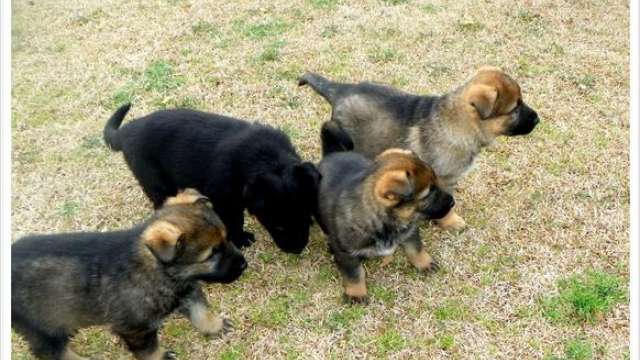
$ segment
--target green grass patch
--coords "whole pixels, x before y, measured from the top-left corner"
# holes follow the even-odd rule
[[[335,7],[339,2],[338,0],[308,0],[308,4],[309,2],[314,8],[323,9],[330,9]]]
[[[184,83],[183,77],[175,73],[172,64],[163,60],[159,60],[150,64],[145,70],[143,74],[143,88],[148,91],[155,91],[162,92],[178,88]]]
[[[407,340],[397,331],[393,329],[388,329],[382,334],[376,337],[375,340],[377,352],[382,355],[386,355],[394,353],[408,346]]]
[[[530,24],[540,20],[541,16],[526,9],[523,9],[519,10],[516,16],[518,20],[519,20],[525,23]]]
[[[209,22],[202,20],[200,20],[192,26],[192,32],[197,35],[207,35],[213,37],[219,36],[221,32],[217,26]]]
[[[136,96],[136,86],[134,82],[130,82],[125,85],[117,90],[112,97],[112,101],[113,108],[116,108],[127,103],[131,103],[135,100]]]
[[[287,323],[290,316],[290,310],[291,306],[288,298],[281,296],[275,298],[269,299],[262,307],[255,309],[251,315],[252,321],[258,324],[269,327],[276,327],[281,326]]]
[[[382,48],[376,47],[368,52],[368,59],[375,63],[388,63],[399,59],[400,57],[398,53],[395,49],[391,48]]]
[[[420,5],[420,10],[425,13],[428,14],[434,14],[438,12],[439,10],[439,9],[436,5],[428,3],[421,6]]]
[[[383,3],[389,5],[396,6],[394,5],[399,5],[407,3],[409,3],[409,0],[382,0]]]
[[[594,351],[591,344],[585,340],[579,338],[575,338],[570,340],[565,343],[563,355],[555,355],[547,354],[544,358],[544,360],[589,360],[594,358]]]
[[[329,329],[333,331],[340,330],[350,329],[354,323],[358,321],[365,315],[366,311],[364,307],[360,306],[347,306],[335,311],[330,313],[327,321],[327,325]]]
[[[239,360],[245,358],[245,354],[247,349],[245,345],[241,343],[237,343],[230,346],[225,350],[218,354],[218,360]]]
[[[443,335],[438,338],[437,343],[439,348],[446,351],[452,349],[455,345],[455,340],[454,336],[450,335],[446,334],[448,335]]]
[[[468,33],[473,33],[478,32],[485,29],[486,27],[485,25],[477,21],[461,20],[459,20],[456,24],[456,28],[459,32]]]
[[[232,25],[235,31],[239,33],[244,37],[249,39],[256,40],[263,39],[269,37],[274,37],[283,34],[293,27],[293,24],[281,20],[277,20],[259,23],[249,23],[244,20],[236,20]]]
[[[69,219],[75,216],[80,208],[80,204],[75,201],[71,200],[65,200],[58,210],[59,215],[65,219]]]
[[[266,46],[261,53],[257,56],[256,61],[263,64],[269,62],[274,62],[280,59],[281,56],[280,53],[281,48],[287,43],[283,40],[279,40],[271,43]]]
[[[370,295],[374,301],[380,301],[385,304],[390,305],[394,303],[398,295],[394,291],[379,285],[372,285],[369,289]]]
[[[600,271],[593,271],[582,275],[576,275],[558,282],[559,294],[541,300],[543,316],[553,322],[565,322],[569,323],[582,322],[593,323],[605,316],[612,306],[625,301],[626,293],[623,287],[624,282],[620,277]]]
[[[459,301],[457,300],[447,300],[446,302],[438,307],[434,311],[434,315],[436,319],[441,321],[454,320],[458,321],[468,319],[470,311],[468,307]]]

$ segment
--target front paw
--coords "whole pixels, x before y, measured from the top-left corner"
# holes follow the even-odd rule
[[[369,303],[369,299],[368,295],[360,296],[352,296],[345,294],[343,294],[343,302],[346,304],[354,305],[355,304],[364,305],[368,305]]]
[[[232,321],[222,316],[218,316],[213,319],[207,324],[200,329],[202,333],[206,336],[211,337],[218,337],[228,333],[233,330],[233,326]]]
[[[248,247],[252,245],[255,241],[255,237],[253,233],[249,232],[243,231],[240,235],[231,239],[235,246],[239,248]]]
[[[429,274],[437,272],[440,270],[440,266],[438,262],[434,259],[431,259],[430,263],[425,267],[421,268],[420,271]]]
[[[441,228],[446,231],[452,231],[457,232],[462,231],[466,227],[466,223],[462,217],[453,212],[452,212],[444,218],[436,221]]]

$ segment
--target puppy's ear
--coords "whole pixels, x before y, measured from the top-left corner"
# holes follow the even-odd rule
[[[279,191],[279,186],[280,180],[272,174],[261,174],[255,177],[248,182],[244,189],[243,194],[249,213],[254,214],[255,215],[264,211],[266,206],[266,198]]]
[[[383,173],[377,180],[374,187],[374,192],[377,200],[384,206],[389,207],[397,205],[402,200],[412,195],[413,191],[413,186],[407,172],[402,170],[394,170]]]
[[[305,192],[312,193],[316,193],[318,188],[321,177],[321,175],[314,164],[310,162],[304,162],[294,166],[293,171],[293,176],[297,183],[301,185]]]
[[[466,92],[466,99],[471,106],[473,106],[483,120],[489,118],[494,112],[494,110],[498,96],[498,92],[496,88],[482,84],[472,84]]]
[[[317,208],[317,200],[319,184],[322,176],[313,163],[309,162],[304,162],[294,166],[292,172],[293,179],[297,185],[298,195],[303,199],[304,203],[308,205],[308,209],[315,211]]]
[[[142,239],[144,243],[154,254],[159,259],[164,262],[169,262],[175,257],[177,245],[184,233],[175,225],[163,220],[159,220],[154,222],[146,228],[142,235]]]

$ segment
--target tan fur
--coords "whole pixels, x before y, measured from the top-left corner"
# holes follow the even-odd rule
[[[366,281],[365,283],[364,271],[360,271],[361,275],[357,281],[353,282],[346,279],[345,278],[343,282],[345,295],[351,298],[357,298],[359,299],[366,298],[367,294]]]
[[[410,184],[405,171],[399,170],[391,170],[383,173],[378,179],[375,184],[374,192],[379,202],[388,207],[393,206],[399,202],[401,193],[412,191]]]
[[[436,220],[439,226],[445,230],[452,231],[460,231],[466,227],[466,223],[463,218],[456,214],[453,209],[442,219]]]
[[[413,154],[411,150],[396,148],[391,148],[386,150],[377,156],[378,159],[382,158],[388,155],[395,154],[407,155],[411,155]]]
[[[150,248],[156,256],[165,261],[171,260],[175,254],[175,249],[177,241],[183,232],[175,225],[163,220],[156,221],[146,228],[142,235],[143,242]]]
[[[200,194],[197,190],[191,188],[187,188],[177,194],[176,196],[168,198],[167,199],[164,204],[167,205],[193,204],[198,200],[206,197]]]
[[[405,252],[408,259],[411,264],[420,270],[428,270],[432,267],[433,261],[432,257],[423,249],[416,252],[414,248],[409,247],[405,247]]]
[[[205,307],[201,304],[197,304],[190,307],[190,311],[189,316],[190,320],[195,327],[201,332],[206,335],[218,335],[223,331],[224,327],[224,318],[213,314]]]

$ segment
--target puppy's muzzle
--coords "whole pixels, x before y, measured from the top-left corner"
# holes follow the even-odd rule
[[[206,261],[212,263],[213,269],[210,273],[199,276],[199,279],[208,282],[225,283],[229,283],[234,281],[241,276],[248,265],[243,255],[231,242],[226,244],[224,249],[213,254],[213,255]]]
[[[440,219],[447,215],[456,203],[452,195],[437,187],[431,191],[428,196],[427,201],[428,206],[420,212],[429,220],[433,220]]]
[[[528,134],[533,131],[533,130],[539,122],[539,117],[536,111],[531,108],[524,103],[522,103],[521,107],[518,113],[517,120],[512,127],[508,130],[507,135],[509,136],[524,135]]]

